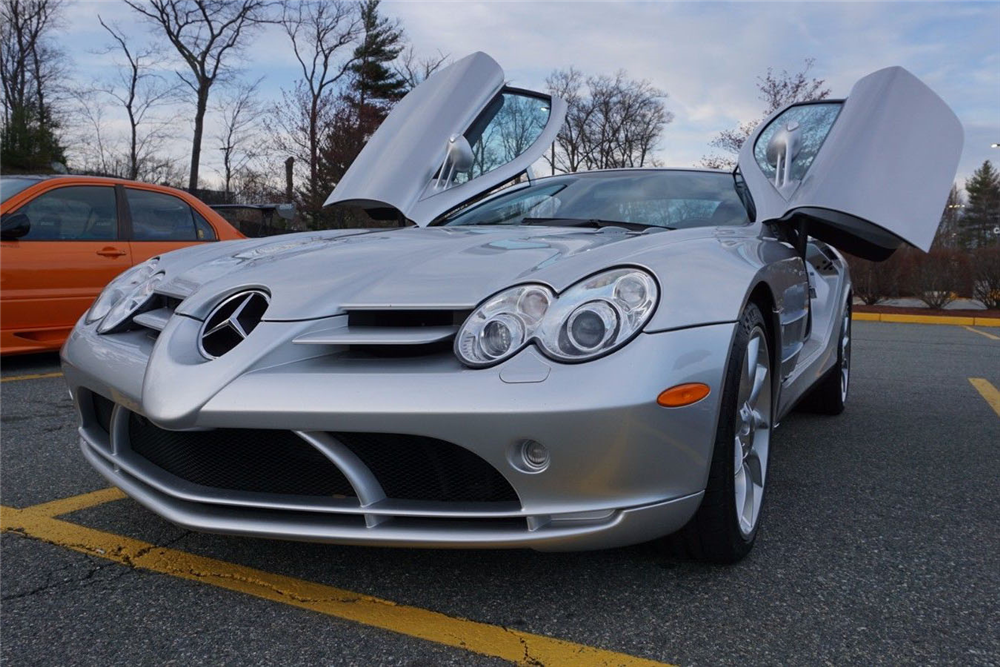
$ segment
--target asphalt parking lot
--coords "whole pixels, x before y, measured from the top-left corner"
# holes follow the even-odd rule
[[[2,595],[0,657],[5,664],[494,664],[509,659],[531,664],[639,664],[641,659],[684,665],[860,663],[999,664],[1000,655],[1000,329],[855,322],[852,392],[848,409],[840,418],[792,414],[776,432],[763,532],[751,557],[735,567],[711,567],[670,559],[645,546],[593,553],[547,554],[524,551],[416,551],[301,544],[203,535],[180,530],[113,492],[95,493],[108,485],[85,463],[76,443],[75,420],[55,356],[3,359],[0,495],[4,514],[0,543]]]

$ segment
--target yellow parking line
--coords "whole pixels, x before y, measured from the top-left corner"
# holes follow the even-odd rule
[[[47,517],[54,517],[89,508],[98,505],[125,498],[125,494],[114,486],[96,491],[31,506],[19,511]]]
[[[990,339],[1000,341],[1000,336],[993,335],[993,334],[975,329],[969,326],[963,326],[967,330],[981,335],[986,337]]]
[[[891,323],[933,324],[952,325],[970,325],[986,327],[1000,327],[1000,318],[971,316],[945,316],[860,312],[852,312],[852,319],[860,321],[873,321]]]
[[[970,382],[996,413],[1000,417],[1000,391],[984,378],[968,378]]]
[[[60,377],[63,376],[63,372],[51,372],[53,373],[32,374],[17,376],[11,376],[0,378],[0,382],[8,382],[40,379]]]
[[[0,508],[0,529],[12,532],[122,564],[234,591],[452,647],[459,648],[521,664],[568,665],[658,665],[662,663],[495,625],[455,617],[370,596],[159,546],[127,537],[81,526],[40,513],[41,506],[26,509]]]

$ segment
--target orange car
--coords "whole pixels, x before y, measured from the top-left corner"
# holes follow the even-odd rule
[[[241,234],[210,208],[191,195],[172,188],[113,178],[73,176],[6,176],[0,179],[0,223],[3,229],[0,244],[0,354],[58,350],[74,325],[107,283],[122,271],[151,257],[196,243],[243,238]]]

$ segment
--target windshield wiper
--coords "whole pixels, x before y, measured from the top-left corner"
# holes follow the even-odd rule
[[[643,231],[650,228],[665,229],[673,228],[643,223],[591,218],[542,217],[527,217],[522,220],[522,224],[567,227],[591,227],[595,228],[618,227],[638,231]]]

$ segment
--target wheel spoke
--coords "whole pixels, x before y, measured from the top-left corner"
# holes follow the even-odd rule
[[[755,485],[749,477],[749,475],[744,475],[745,483],[745,490],[744,501],[740,511],[740,520],[745,532],[749,533],[753,529],[756,498],[756,492]]]
[[[747,505],[749,489],[752,487],[752,483],[748,478],[745,468],[741,466],[736,475],[734,480],[735,498],[735,503],[737,514],[742,525],[743,517]]]
[[[751,407],[755,408],[761,391],[767,378],[768,372],[767,366],[764,364],[756,365],[756,372],[753,379],[753,383],[748,402]]]
[[[756,335],[751,338],[748,344],[746,355],[746,363],[743,370],[744,376],[748,383],[753,380],[756,368],[758,364],[758,358],[760,350],[760,338]]]
[[[760,459],[758,453],[755,449],[751,448],[750,452],[744,460],[744,469],[746,469],[750,479],[756,486],[763,486],[763,473]]]

